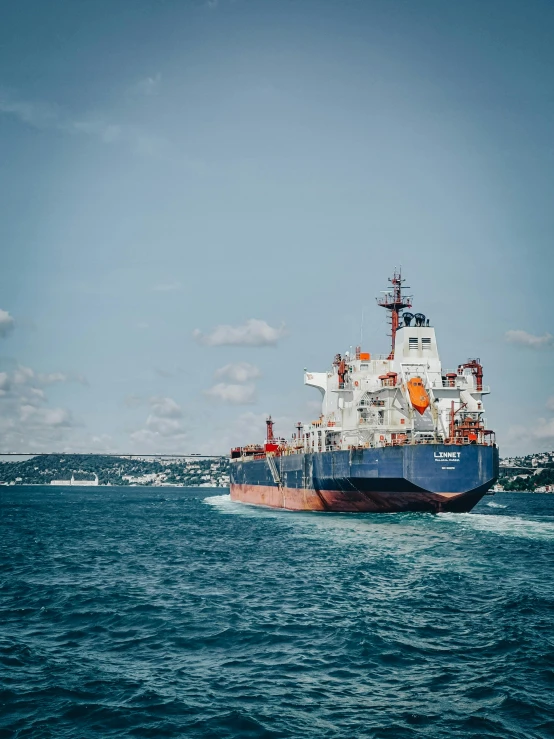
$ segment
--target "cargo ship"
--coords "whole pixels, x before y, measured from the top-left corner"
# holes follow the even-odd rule
[[[412,297],[407,295],[401,272],[395,270],[388,289],[376,303],[388,312],[392,343],[390,353],[377,356],[358,348],[336,355],[328,372],[304,372],[304,384],[321,393],[321,415],[309,423],[298,423],[290,439],[276,437],[272,417],[268,417],[265,444],[252,444],[231,449],[230,492],[233,501],[292,510],[348,512],[469,512],[495,483],[498,476],[499,454],[494,432],[486,427],[483,397],[491,391],[483,382],[483,367],[479,359],[471,358],[451,370],[442,369],[435,332],[428,318],[423,313],[412,313]]]

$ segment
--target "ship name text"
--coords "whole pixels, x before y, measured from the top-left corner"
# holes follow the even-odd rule
[[[461,452],[445,452],[441,451],[439,452],[434,452],[434,458],[436,462],[443,462],[447,460],[452,461],[459,461],[461,456]]]

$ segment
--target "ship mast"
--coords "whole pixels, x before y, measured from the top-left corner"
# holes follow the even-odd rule
[[[273,428],[274,422],[270,414],[269,416],[266,420],[266,425],[267,429],[266,434],[266,443],[270,443],[274,441],[274,437]]]
[[[403,309],[412,307],[411,298],[402,294],[403,284],[406,280],[401,278],[401,269],[397,272],[395,268],[392,278],[388,278],[391,286],[388,290],[384,291],[384,297],[377,299],[378,305],[387,309],[390,311],[391,332],[392,342],[391,351],[388,359],[394,359],[396,333],[400,324],[400,316]]]

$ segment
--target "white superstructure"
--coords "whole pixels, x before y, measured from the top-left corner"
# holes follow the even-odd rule
[[[319,390],[322,395],[321,417],[302,427],[303,449],[308,452],[414,443],[485,443],[485,437],[493,433],[486,431],[482,398],[491,391],[482,384],[482,370],[479,360],[470,360],[453,371],[443,371],[438,351],[435,331],[420,313],[419,325],[409,325],[413,316],[406,313],[404,325],[396,326],[393,348],[390,355],[372,356],[357,348],[355,352],[337,356],[329,372],[305,372],[304,383]]]

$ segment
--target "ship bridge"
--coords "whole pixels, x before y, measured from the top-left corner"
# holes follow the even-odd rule
[[[359,347],[342,355],[337,354],[328,372],[304,372],[304,383],[321,393],[322,405],[320,417],[303,427],[306,450],[313,451],[360,446],[448,441],[459,443],[485,442],[485,436],[493,433],[486,431],[482,398],[490,389],[482,384],[482,367],[479,359],[472,359],[458,366],[457,371],[449,372],[442,368],[434,326],[424,314],[404,312],[407,307],[411,308],[411,299],[402,295],[402,278],[396,271],[391,281],[392,288],[378,303],[389,310],[392,342],[390,354],[373,356]]]

